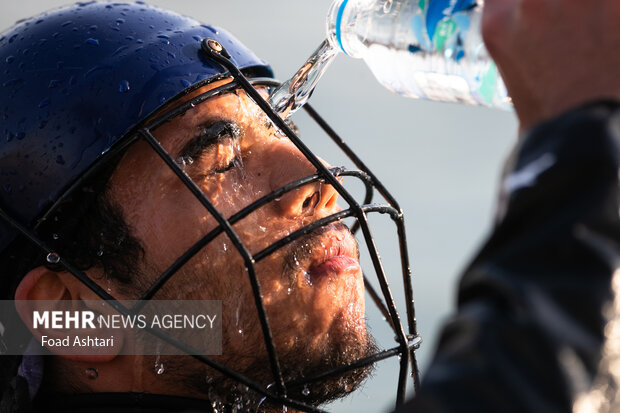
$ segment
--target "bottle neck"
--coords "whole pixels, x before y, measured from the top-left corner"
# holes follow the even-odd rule
[[[371,21],[373,7],[376,6],[377,0],[335,0],[332,4],[328,13],[327,20],[327,38],[331,46],[335,49],[355,58],[362,58],[367,47],[361,40],[366,36],[360,35],[359,31],[368,26]]]
[[[327,38],[332,47],[349,55],[343,44],[342,35],[342,28],[344,13],[349,1],[350,0],[335,0],[332,4],[328,12],[327,23]]]

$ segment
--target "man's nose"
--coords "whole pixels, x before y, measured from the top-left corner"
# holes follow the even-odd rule
[[[314,182],[290,191],[275,201],[276,206],[281,214],[288,218],[294,218],[314,215],[325,216],[333,210],[336,205],[338,193],[331,185],[321,182]],[[316,169],[294,146],[286,144],[277,148],[272,159],[273,161],[270,176],[271,189],[274,190],[299,179],[317,173]],[[329,168],[327,163],[322,160],[320,161]]]

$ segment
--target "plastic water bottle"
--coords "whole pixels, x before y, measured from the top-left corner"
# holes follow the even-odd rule
[[[363,59],[381,84],[392,91],[405,96],[448,102],[458,102],[507,109],[512,109],[512,104],[494,62],[490,59],[481,37],[480,26],[483,0],[335,0],[330,9],[327,20],[327,38],[296,73],[272,92],[269,101],[273,109],[285,119],[305,104],[318,82],[337,54],[341,51],[350,56]]]
[[[363,59],[380,83],[392,91],[409,97],[448,102],[461,102],[470,104],[509,109],[512,105],[494,62],[490,59],[481,37],[480,26],[483,0],[335,0],[330,9],[327,20],[328,40],[332,48],[338,49],[350,56]]]

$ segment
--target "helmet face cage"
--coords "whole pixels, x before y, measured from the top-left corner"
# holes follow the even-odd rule
[[[327,168],[300,139],[284,120],[273,111],[254,86],[276,87],[279,83],[268,78],[249,79],[237,68],[224,48],[215,40],[205,38],[202,42],[202,52],[225,68],[233,81],[203,93],[149,121],[135,130],[107,153],[94,167],[69,189],[68,193],[77,188],[93,171],[137,141],[146,142],[175,174],[216,221],[218,225],[178,257],[139,297],[141,303],[152,298],[177,271],[204,247],[221,234],[226,234],[244,261],[255,302],[274,383],[266,387],[208,356],[199,354],[187,344],[159,329],[147,328],[149,332],[214,369],[260,394],[273,402],[310,412],[323,411],[302,401],[287,397],[287,389],[322,380],[369,365],[386,358],[398,356],[400,368],[396,399],[397,406],[404,401],[407,378],[410,364],[414,387],[418,388],[419,379],[415,350],[419,347],[421,340],[417,333],[403,213],[398,204],[383,185],[310,105],[305,106],[306,112],[341,149],[359,170],[350,171],[343,168]],[[329,224],[346,218],[356,219],[350,230],[354,233],[361,229],[381,292],[376,291],[364,273],[364,282],[366,290],[394,332],[398,345],[314,376],[285,381],[280,364],[255,267],[257,263],[299,238]],[[316,174],[296,180],[261,197],[227,218],[216,207],[151,133],[159,126],[212,97],[225,94],[241,88],[247,95],[288,138],[316,169]],[[298,188],[316,182],[321,182],[332,186],[347,204],[347,208],[299,228],[260,251],[252,255],[232,226],[261,207]],[[369,213],[387,214],[394,223],[398,234],[407,320],[407,333],[401,322],[367,219]],[[71,263],[55,253],[36,234],[0,208],[0,217],[42,249],[56,263],[72,274],[123,315],[139,313],[142,304],[128,308]],[[350,177],[360,180],[366,188],[366,196],[361,204],[344,187],[338,177]],[[375,189],[386,200],[388,204],[371,204]],[[191,87],[196,90],[201,84]]]

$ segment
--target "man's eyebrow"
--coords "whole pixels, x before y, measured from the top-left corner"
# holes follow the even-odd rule
[[[196,159],[204,152],[218,143],[220,138],[227,135],[235,138],[239,136],[240,130],[235,122],[228,120],[220,120],[213,122],[207,122],[199,127],[199,131],[197,135],[189,140],[179,152],[178,157]]]

